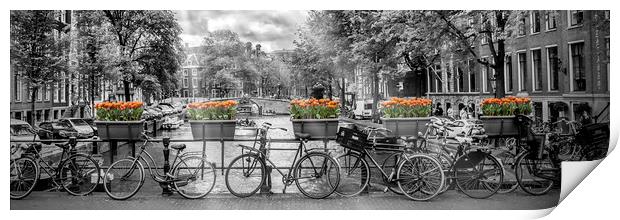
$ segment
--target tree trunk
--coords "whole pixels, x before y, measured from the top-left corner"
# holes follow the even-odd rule
[[[341,77],[340,95],[340,99],[341,109],[344,109],[345,107],[345,81],[344,77]]]
[[[35,120],[36,122],[35,116],[36,118],[35,110],[36,96],[38,89],[38,87],[34,87],[31,94],[31,120],[28,122],[33,126],[35,126]]]
[[[498,40],[497,52],[497,56],[495,59],[495,82],[496,86],[495,97],[497,98],[501,98],[505,96],[505,89],[504,78],[505,66],[504,61],[505,63],[505,40]]]
[[[123,101],[127,102],[131,101],[130,88],[129,88],[130,86],[130,82],[127,80],[123,80],[124,90],[124,92],[125,100]]]
[[[378,75],[379,70],[377,70],[372,73],[372,95],[373,99],[372,112],[372,116],[373,122],[377,122],[379,118],[378,109],[379,97],[378,80],[379,82]]]

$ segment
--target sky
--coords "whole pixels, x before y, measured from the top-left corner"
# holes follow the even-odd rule
[[[184,42],[189,46],[198,46],[201,44],[204,34],[208,31],[227,29],[234,31],[239,35],[242,42],[250,41],[254,44],[261,44],[263,50],[269,52],[276,50],[293,48],[293,41],[298,28],[305,22],[307,15],[306,11],[235,11],[218,11],[212,10],[206,11],[190,10],[188,11],[176,11],[177,19],[183,31],[180,36]]]

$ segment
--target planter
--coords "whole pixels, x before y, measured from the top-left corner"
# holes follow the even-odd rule
[[[190,120],[191,129],[194,140],[213,139],[230,139],[234,138],[235,132],[236,120]]]
[[[519,133],[519,128],[515,116],[480,116],[480,120],[482,123],[485,131],[487,135],[492,136],[517,136]]]
[[[311,135],[311,138],[335,138],[337,133],[339,119],[335,118],[333,119],[291,119],[293,125],[293,129],[295,133],[307,133]]]
[[[390,136],[412,136],[417,137],[419,132],[425,132],[426,128],[426,124],[430,122],[430,117],[420,117],[418,118],[381,118],[385,128],[391,130]]]
[[[141,136],[143,131],[144,125],[144,119],[139,121],[95,121],[95,123],[99,137],[103,140],[138,140],[143,138]]]

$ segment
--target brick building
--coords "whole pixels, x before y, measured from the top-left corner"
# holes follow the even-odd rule
[[[433,66],[435,72],[430,69],[407,73],[403,80],[402,96],[428,96],[436,103],[441,103],[444,110],[452,106],[456,115],[461,107],[470,106],[475,112],[479,112],[479,105],[482,99],[494,96],[495,83],[504,83],[506,95],[527,96],[532,97],[534,114],[538,120],[554,121],[561,117],[578,120],[580,111],[585,108],[592,115],[602,114],[598,121],[609,120],[609,65],[610,61],[609,50],[609,11],[530,11],[520,22],[517,37],[506,40],[506,50],[504,82],[496,82],[488,77],[494,75],[494,70],[478,63],[474,60],[459,60],[449,53],[442,55],[441,61]],[[476,48],[483,59],[491,59],[490,52],[485,41]]]

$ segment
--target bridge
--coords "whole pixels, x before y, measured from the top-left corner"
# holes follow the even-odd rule
[[[245,97],[247,98],[240,97],[218,98],[212,98],[197,97],[193,98],[170,98],[162,100],[161,102],[181,102],[188,103],[195,102],[218,101],[233,100],[238,101],[240,106],[250,106],[253,113],[261,115],[268,114],[289,114],[290,100],[288,99],[276,99],[272,98],[252,97]]]

